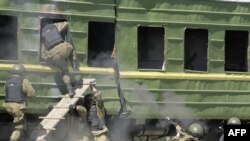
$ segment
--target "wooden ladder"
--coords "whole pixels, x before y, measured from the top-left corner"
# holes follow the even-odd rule
[[[53,106],[53,109],[44,117],[38,117],[42,119],[43,119],[40,123],[39,128],[43,130],[45,130],[42,134],[37,137],[36,136],[36,141],[46,141],[47,134],[48,136],[50,132],[56,130],[56,127],[61,120],[65,119],[65,115],[69,112],[69,106],[71,105],[75,105],[79,99],[84,97],[83,94],[90,88],[94,88],[91,86],[95,84],[95,79],[83,79],[83,87],[75,90],[75,94],[74,96],[70,98],[69,95],[62,96],[62,99],[55,105],[57,106]]]

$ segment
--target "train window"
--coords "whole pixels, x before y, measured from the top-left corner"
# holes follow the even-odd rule
[[[9,16],[0,16],[0,60],[17,60],[18,58],[17,38],[17,17]]]
[[[163,68],[164,56],[164,28],[160,27],[147,27],[139,26],[138,29],[138,68],[141,69],[161,69]]]
[[[88,35],[88,60],[87,62],[89,67],[104,67],[102,68],[111,67],[112,65],[112,61],[111,56],[114,45],[114,40],[115,34],[114,36],[115,29],[115,25],[114,23],[104,22],[89,22]]]
[[[184,52],[184,66],[186,70],[205,71],[207,71],[207,58],[208,40],[208,30],[204,29],[186,29],[185,31],[185,35]]]
[[[230,71],[243,72],[247,72],[247,57],[248,39],[248,32],[246,31],[231,31],[229,30],[225,32],[225,71]]]

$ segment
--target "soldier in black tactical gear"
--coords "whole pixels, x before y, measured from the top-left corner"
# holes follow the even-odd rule
[[[25,70],[24,66],[21,64],[18,64],[14,65],[11,71],[12,76],[7,80],[4,89],[5,87],[5,101],[4,105],[6,109],[6,111],[15,119],[13,120],[14,126],[14,130],[10,138],[10,141],[18,141],[22,138],[23,130],[25,130],[25,111],[27,108],[27,102],[26,97],[33,97],[37,95],[35,95],[35,91],[34,89],[28,80],[24,78],[24,74]]]
[[[88,114],[87,115],[87,120],[90,126],[90,127],[92,130],[96,130],[103,129],[104,123],[101,113],[99,113],[97,105],[96,97],[95,99],[94,94],[90,93],[86,95],[84,99],[84,106],[86,109]]]
[[[41,36],[43,43],[41,54],[41,57],[46,60],[59,69],[60,72],[63,77],[63,80],[66,85],[68,92],[69,96],[73,96],[75,93],[71,84],[70,74],[68,69],[67,60],[67,59],[71,57],[76,58],[76,54],[73,48],[73,46],[64,40],[62,35],[60,35],[66,32],[68,28],[68,23],[69,22],[65,21],[63,22],[59,22],[45,25],[42,29]],[[76,70],[76,67],[72,69]]]
[[[97,141],[109,141],[107,134],[108,134],[108,130],[106,126],[105,125],[104,119],[105,113],[105,108],[102,100],[100,91],[94,91],[85,95],[83,101],[74,108],[82,120],[87,122],[91,133],[91,136],[85,136],[83,137],[83,141],[88,141],[92,140]]]

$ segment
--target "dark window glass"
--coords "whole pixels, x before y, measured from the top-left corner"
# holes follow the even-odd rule
[[[0,60],[16,60],[18,59],[18,55],[17,38],[17,17],[9,16],[0,16]]]
[[[248,38],[248,32],[246,31],[226,31],[225,36],[225,71],[232,71],[243,72],[247,72],[247,56]]]
[[[87,62],[89,67],[102,67],[106,68],[107,67],[111,67],[112,63],[112,61],[111,56],[114,45],[114,40],[115,34],[114,36],[115,29],[115,25],[114,23],[102,22],[89,22],[88,35],[88,60]]]
[[[141,69],[161,69],[163,68],[164,56],[164,28],[160,27],[145,27],[142,26],[138,27],[138,68]]]
[[[184,65],[186,70],[205,71],[207,71],[207,57],[208,39],[208,30],[204,29],[186,29],[185,32],[185,43],[184,52],[185,50],[184,57]]]

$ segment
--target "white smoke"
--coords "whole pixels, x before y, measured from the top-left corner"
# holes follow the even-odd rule
[[[185,99],[179,95],[174,92],[165,92],[161,94],[161,100],[158,99],[158,97],[154,97],[155,94],[149,92],[147,88],[144,86],[136,86],[132,92],[133,98],[132,100],[138,101],[142,103],[149,103],[145,105],[145,106],[150,109],[148,115],[149,115],[156,111],[156,113],[160,114],[160,115],[159,119],[165,119],[168,117],[175,120],[179,121],[181,125],[185,126],[185,127],[189,125],[196,120],[198,121],[200,119],[196,115],[193,110],[185,105]]]
[[[89,63],[93,66],[108,68],[106,67],[112,67],[112,63],[111,52],[107,52],[109,51],[105,52],[101,52],[96,55],[95,59],[90,60],[90,61]]]

